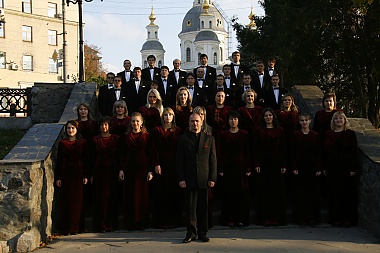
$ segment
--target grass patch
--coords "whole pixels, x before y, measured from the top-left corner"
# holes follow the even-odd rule
[[[10,151],[21,139],[25,134],[27,130],[16,130],[0,129],[0,160],[4,158]]]

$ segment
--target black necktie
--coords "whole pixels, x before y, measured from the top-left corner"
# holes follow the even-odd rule
[[[225,77],[225,79],[230,79],[230,77]]]
[[[217,90],[223,90],[223,87],[218,87]]]
[[[193,86],[190,86],[187,88],[192,90],[193,88]]]
[[[199,78],[198,77],[198,81],[203,81],[203,79]]]
[[[115,88],[115,91],[120,91],[122,89],[120,88]]]
[[[167,82],[167,79],[164,79],[161,81],[166,82]]]
[[[279,87],[273,87],[273,90],[279,90]]]
[[[180,72],[180,70],[173,70],[176,72]]]
[[[258,75],[265,75],[262,73],[258,73]]]

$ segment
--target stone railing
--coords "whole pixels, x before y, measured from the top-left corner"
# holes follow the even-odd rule
[[[359,218],[359,225],[369,231],[376,236],[380,238],[380,153],[380,134],[372,125],[368,119],[362,118],[349,118],[350,128],[354,130],[356,133],[359,149],[358,188],[358,194],[359,204],[358,208]],[[311,115],[315,115],[315,112],[321,109],[323,93],[317,86],[298,85],[293,87],[292,92],[296,102],[299,107],[301,112],[306,112]]]
[[[75,84],[58,123],[43,123],[34,125],[4,159],[0,161],[0,252],[5,252],[9,250],[16,252],[26,252],[31,251],[38,247],[41,241],[45,241],[52,231],[52,222],[54,187],[54,169],[57,145],[63,128],[63,124],[69,119],[76,119],[76,107],[79,103],[84,102],[90,104],[95,103],[96,99],[95,92],[96,88],[96,84],[90,83]]]

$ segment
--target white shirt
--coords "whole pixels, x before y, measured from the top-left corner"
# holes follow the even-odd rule
[[[280,93],[279,89],[274,89],[273,87],[273,91],[275,96],[276,103],[279,104],[279,91]]]
[[[154,80],[154,68],[150,68],[152,69],[148,69],[150,70],[151,80]]]
[[[125,71],[125,76],[126,82],[130,81],[130,76],[131,72],[129,71]]]
[[[237,78],[239,71],[239,65],[234,65],[234,70],[236,78]]]
[[[201,89],[203,86],[203,80],[199,80],[199,78],[197,79],[198,85]]]
[[[164,94],[166,94],[167,88],[167,79],[162,78],[162,82],[164,87]]]
[[[192,99],[193,99],[194,95],[193,97],[194,91],[194,87],[193,85],[191,90],[189,85],[188,88],[188,89]]]
[[[177,84],[178,84],[179,76],[179,71],[175,71],[174,69],[174,72]]]
[[[231,80],[229,77],[227,80],[225,76],[225,82],[228,89],[230,89],[230,85],[231,87],[230,83],[231,85]]]
[[[138,93],[139,88],[140,84],[140,80],[135,79],[137,80],[135,80],[136,92]]]
[[[118,101],[120,99],[120,95],[121,91],[120,88],[115,90],[116,100]]]
[[[261,74],[261,76],[258,72],[259,76],[258,74],[261,88],[263,88],[264,74]]]

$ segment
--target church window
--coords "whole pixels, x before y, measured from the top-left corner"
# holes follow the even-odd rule
[[[198,4],[200,4],[200,0],[198,0]]]
[[[147,68],[147,61],[145,59],[144,64],[144,68]]]
[[[223,50],[220,46],[220,60],[222,63],[223,59]]]
[[[209,21],[209,28],[212,28],[212,21]]]
[[[191,60],[191,50],[188,46],[188,48],[186,48],[186,62],[190,62]]]
[[[219,26],[219,19],[217,19],[217,23],[216,21],[217,26]]]
[[[162,61],[160,61],[162,60],[158,61],[158,67],[161,68],[162,66]]]
[[[150,38],[150,31],[148,31],[148,38]]]
[[[198,65],[200,65],[201,64],[200,59],[200,57],[201,53],[198,53]]]
[[[201,21],[201,29],[205,28],[204,27],[204,21]]]
[[[213,56],[214,64],[215,65],[217,65],[217,53],[215,52]]]
[[[155,35],[156,40],[158,38],[158,34],[156,30]]]
[[[189,26],[191,26],[191,20],[187,20],[187,21],[186,25]]]

